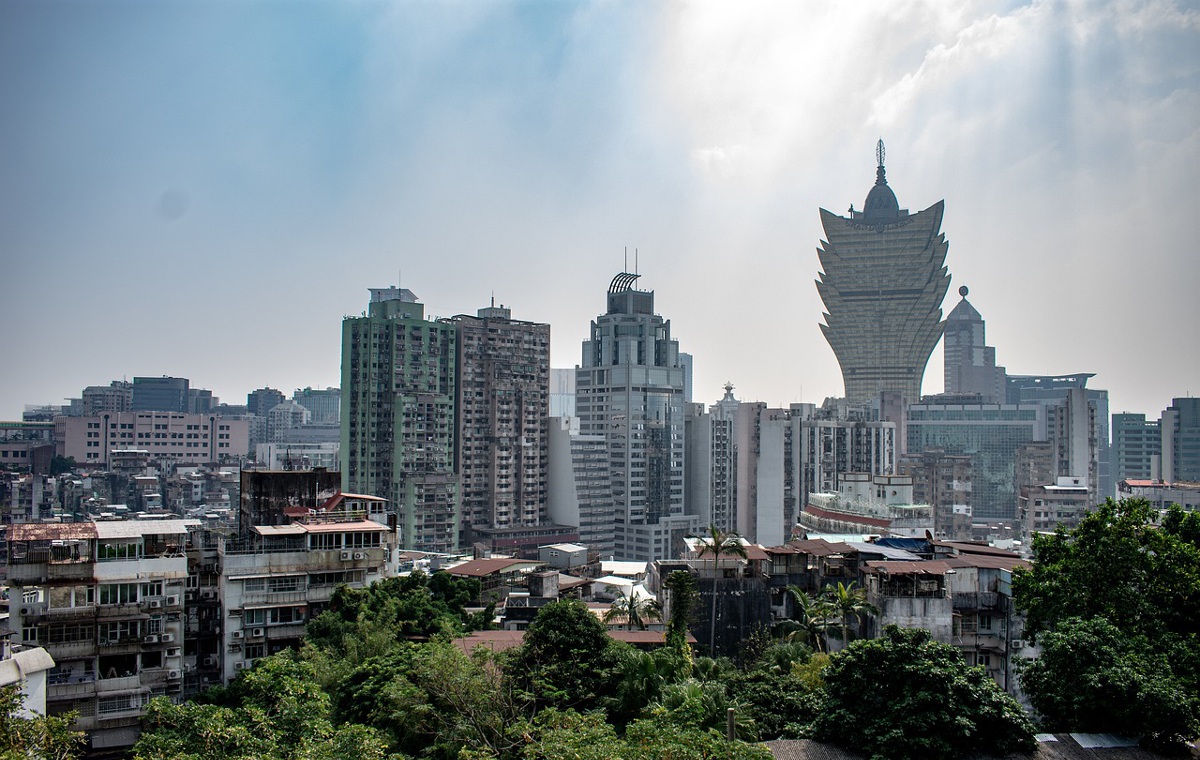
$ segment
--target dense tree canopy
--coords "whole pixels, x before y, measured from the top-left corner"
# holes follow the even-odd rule
[[[1157,526],[1158,513],[1143,499],[1103,503],[1074,529],[1035,538],[1033,568],[1014,574],[1015,606],[1027,614],[1026,635],[1044,646],[1040,660],[1022,667],[1021,684],[1047,727],[1057,730],[1085,731],[1099,729],[1140,736],[1153,744],[1171,744],[1200,735],[1200,515],[1172,507]]]
[[[83,733],[69,730],[75,715],[47,716],[41,715],[25,716],[21,715],[23,700],[20,688],[15,684],[0,687],[0,760],[25,760],[30,757],[45,760],[65,760],[81,756],[85,741]]]
[[[933,760],[958,757],[984,751],[1000,754],[1033,749],[1033,727],[1018,704],[978,667],[968,667],[957,648],[934,641],[928,630],[902,629],[889,624],[880,639],[855,641],[831,657],[830,665],[824,672],[824,702],[814,722],[815,739],[838,744],[880,760]]]

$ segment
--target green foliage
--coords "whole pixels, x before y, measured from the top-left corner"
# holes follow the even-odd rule
[[[702,538],[699,547],[698,555],[701,559],[706,556],[713,556],[713,588],[710,618],[710,638],[709,643],[710,655],[715,656],[716,650],[717,603],[719,585],[717,579],[721,557],[738,557],[745,558],[747,554],[746,549],[736,532],[725,532],[714,525],[709,525],[708,535]]]
[[[933,760],[958,757],[985,750],[999,755],[1034,749],[1033,728],[1019,706],[979,667],[968,667],[956,648],[933,641],[928,630],[904,629],[888,625],[881,639],[857,641],[833,656],[824,676],[826,686],[822,706],[813,725],[815,739],[838,744],[881,760]]]
[[[290,651],[258,660],[254,668],[244,672],[227,688],[208,696],[222,704],[191,703],[178,706],[161,697],[150,701],[144,724],[145,730],[133,748],[135,759],[165,758],[231,760],[266,757],[302,760],[320,760],[344,757],[381,760],[387,756],[387,741],[372,728],[351,724],[334,725],[330,719],[330,698],[318,687],[313,666]]]
[[[670,593],[670,610],[666,638],[668,645],[685,654],[689,661],[691,660],[691,649],[686,640],[699,598],[698,584],[691,572],[684,570],[676,570],[669,574],[662,585]]]
[[[1034,538],[1035,561],[1031,569],[1014,573],[1014,605],[1026,613],[1025,635],[1049,647],[1040,663],[1023,667],[1022,686],[1048,726],[1074,731],[1100,725],[1107,731],[1119,730],[1157,742],[1171,742],[1200,735],[1200,583],[1200,515],[1173,507],[1156,526],[1157,511],[1143,499],[1109,500],[1084,518],[1076,528]],[[1174,707],[1154,707],[1170,697]]]
[[[827,600],[814,597],[794,585],[788,585],[787,590],[793,600],[793,612],[792,619],[777,626],[777,634],[789,640],[797,640],[812,647],[816,651],[823,651],[827,636],[836,628],[836,614],[832,606]]]
[[[817,692],[803,680],[790,674],[764,668],[760,668],[750,672],[736,674],[726,682],[726,688],[731,699],[740,704],[739,721],[746,720],[757,726],[758,736],[764,740],[779,738],[802,738],[802,728],[814,719],[819,702]]]
[[[60,455],[56,455],[51,458],[50,470],[49,474],[53,476],[72,472],[77,468],[77,463],[73,457],[65,457]]]
[[[573,711],[563,712],[551,709],[542,712],[534,722],[529,742],[524,747],[521,756],[525,760],[653,760],[770,760],[771,755],[765,748],[739,741],[728,741],[717,733],[702,731],[655,719],[641,720],[631,725],[623,739],[596,713],[580,714]]]
[[[648,621],[661,620],[662,608],[656,599],[650,598],[642,598],[635,594],[628,594],[622,589],[618,598],[611,603],[610,608],[604,615],[604,622],[609,623],[622,618],[626,621],[626,630],[633,630],[635,626],[639,630],[645,630]]]
[[[1127,636],[1104,618],[1085,620],[1072,617],[1042,635],[1042,655],[1021,665],[1021,682],[1041,717],[1046,730],[1058,732],[1076,731],[1113,733],[1146,737],[1153,746],[1177,746],[1200,733],[1200,699],[1173,672],[1168,656],[1152,650],[1144,639]]]
[[[619,650],[617,670],[616,694],[608,703],[609,718],[618,728],[622,728],[631,720],[639,716],[649,704],[660,697],[663,687],[688,677],[692,669],[691,663],[673,648],[665,647],[648,653],[631,648]]]
[[[840,622],[840,628],[829,631],[839,635],[845,646],[855,636],[855,630],[851,628],[850,621],[854,620],[856,629],[864,617],[878,615],[878,610],[867,601],[866,589],[855,586],[854,582],[847,584],[839,582],[835,585],[826,585],[822,593],[823,609],[828,618],[837,618]]]
[[[74,713],[57,716],[36,715],[25,717],[19,714],[23,705],[23,698],[19,687],[15,684],[0,687],[0,760],[25,760],[30,757],[42,760],[65,760],[81,756],[85,741],[84,734],[69,729],[75,718]]]
[[[327,611],[311,620],[306,631],[308,639],[314,646],[352,657],[356,663],[384,654],[397,642],[413,637],[424,638],[440,633],[450,635],[485,627],[490,620],[490,611],[481,616],[468,613],[464,608],[479,596],[479,580],[459,579],[442,572],[429,575],[417,571],[409,575],[382,579],[362,589],[341,586],[335,591]]]
[[[509,672],[517,688],[539,708],[549,706],[561,708],[597,709],[605,699],[611,699],[615,693],[621,645],[609,638],[605,627],[582,602],[575,600],[561,600],[542,607],[526,632],[523,644],[511,661]]]

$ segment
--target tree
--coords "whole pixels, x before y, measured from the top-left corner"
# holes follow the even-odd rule
[[[1070,618],[1041,636],[1042,652],[1037,660],[1025,661],[1020,667],[1021,683],[1042,719],[1044,729],[1053,732],[1096,732],[1148,737],[1148,743],[1160,747],[1179,746],[1200,733],[1200,700],[1174,674],[1167,655],[1153,650],[1144,639],[1126,636],[1107,620]]]
[[[836,586],[826,585],[823,594],[823,600],[829,613],[837,615],[840,619],[840,633],[844,648],[849,643],[851,634],[849,622],[852,617],[855,621],[856,627],[864,616],[878,614],[878,610],[868,602],[865,589],[855,586],[854,582],[847,584],[838,581]]]
[[[51,458],[50,470],[49,474],[53,476],[72,472],[76,469],[77,463],[73,457],[65,457],[60,455],[56,455]]]
[[[957,648],[934,641],[926,629],[902,629],[889,624],[880,639],[855,641],[831,657],[830,666],[824,671],[825,697],[813,726],[815,739],[835,743],[879,760],[934,760],[959,757],[983,751],[998,755],[1034,749],[1033,727],[1019,705],[978,667],[968,667]]]
[[[566,599],[548,604],[541,608],[526,632],[522,646],[516,652],[506,669],[518,689],[539,707],[592,709],[599,706],[601,700],[612,696],[615,690],[618,644],[610,638],[604,625],[580,600]]]
[[[610,623],[614,620],[621,619],[626,620],[626,630],[633,630],[634,626],[639,630],[646,630],[648,620],[661,620],[661,606],[656,599],[641,597],[635,591],[628,594],[622,589],[618,598],[611,603],[610,608],[604,615],[604,623]]]
[[[1116,501],[1108,500],[1083,518],[1076,528],[1035,537],[1033,567],[1013,573],[1014,606],[1025,613],[1025,637],[1055,647],[1043,664],[1023,667],[1022,686],[1048,725],[1082,731],[1086,725],[1117,725],[1154,743],[1199,735],[1200,695],[1200,515],[1172,507],[1156,526],[1159,513],[1144,499]],[[1129,703],[1131,692],[1141,693],[1147,706],[1178,689],[1185,710],[1142,709]],[[1069,652],[1082,641],[1098,648],[1084,656],[1070,657]],[[1097,688],[1115,679],[1124,685],[1120,688]],[[1062,690],[1078,681],[1079,689]],[[1107,715],[1103,723],[1092,720]]]
[[[717,607],[719,563],[722,557],[736,557],[747,558],[747,552],[740,538],[736,532],[725,532],[710,524],[708,536],[702,537],[698,553],[699,557],[713,556],[712,591],[712,606],[710,624],[710,654],[715,656],[716,640]]]
[[[0,687],[0,760],[24,760],[28,758],[38,758],[42,760],[65,760],[81,756],[85,740],[84,733],[69,729],[75,718],[74,712],[58,716],[34,715],[27,717],[20,714],[24,704],[20,688],[16,683]]]

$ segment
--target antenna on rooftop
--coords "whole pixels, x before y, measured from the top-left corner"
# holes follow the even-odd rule
[[[635,270],[634,274],[638,274],[638,250],[639,249],[635,248]]]
[[[623,271],[627,272],[628,268],[628,253],[627,246],[625,246],[624,251],[624,260]]]

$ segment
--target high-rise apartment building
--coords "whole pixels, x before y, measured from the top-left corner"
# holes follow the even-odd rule
[[[883,142],[877,145],[877,178],[861,213],[850,209],[848,218],[820,209],[825,238],[818,250],[822,270],[816,284],[826,310],[822,330],[841,366],[847,399],[852,403],[866,403],[886,391],[900,392],[909,404],[919,399],[923,374],[931,353],[943,332],[941,304],[951,280],[944,265],[948,244],[940,230],[944,209],[942,200],[916,215],[901,209],[885,178]]]
[[[686,500],[688,512],[696,516],[701,526],[715,526],[725,532],[737,530],[735,506],[736,496],[736,463],[733,439],[734,412],[725,413],[725,408],[719,403],[706,411],[702,403],[691,403],[686,406],[685,426],[687,459],[686,466]],[[732,399],[732,385],[726,385],[726,399]],[[738,403],[735,398],[733,402],[735,409]]]
[[[670,322],[654,312],[654,293],[633,288],[639,274],[620,273],[612,280],[607,295],[607,311],[591,322],[590,339],[583,343],[581,364],[576,371],[576,407],[582,434],[606,436],[609,445],[610,469],[617,515],[614,530],[615,555],[622,559],[654,560],[677,556],[683,547],[682,538],[699,527],[696,517],[684,514],[685,439],[684,426],[685,371],[679,359],[679,343],[671,337]]]
[[[477,316],[458,315],[446,322],[457,328],[456,465],[461,487],[461,510],[464,532],[476,528],[508,529],[546,524],[550,324],[512,320],[510,309],[493,305],[478,310]]]
[[[548,438],[549,453],[547,514],[557,524],[578,526],[578,541],[605,559],[613,557],[615,552],[614,535],[616,512],[612,491],[612,478],[610,474],[608,439],[604,434],[584,434],[579,431],[570,417],[551,417]]]
[[[253,391],[247,394],[247,413],[266,419],[270,410],[284,402],[285,396],[281,391],[267,386]]]
[[[967,299],[969,289],[964,286],[959,288],[960,301],[946,318],[943,342],[945,392],[949,394],[979,394],[983,403],[1004,403],[1006,399],[1006,376],[1005,369],[996,365],[995,348],[985,345],[985,322],[980,314]]]
[[[109,413],[131,411],[133,401],[133,384],[126,381],[113,381],[107,386],[91,386],[84,388],[81,395],[83,404],[82,412],[83,416],[93,416]]]
[[[397,513],[402,548],[442,552],[457,550],[460,543],[459,483],[454,468],[455,434],[456,341],[457,329],[453,323],[425,320],[424,307],[410,290],[392,287],[370,290],[371,298],[366,316],[346,318],[343,323],[342,356],[342,421],[341,444],[343,491],[386,497]]]
[[[1091,410],[1088,414],[1093,426],[1090,436],[1094,439],[1093,464],[1089,466],[1090,475],[1084,472],[1066,472],[1064,468],[1056,467],[1056,476],[1086,476],[1091,478],[1089,486],[1095,498],[1101,501],[1115,493],[1115,482],[1112,476],[1109,425],[1108,390],[1087,388],[1087,383],[1095,373],[1076,373],[1064,375],[1007,375],[1007,404],[1035,404],[1043,408],[1042,418],[1047,426],[1039,432],[1039,440],[1054,440],[1055,434],[1056,409],[1066,403],[1071,392],[1083,390]],[[1083,449],[1076,447],[1077,453]]]

